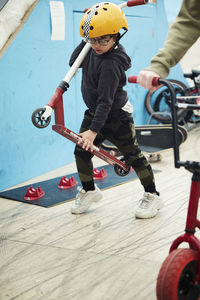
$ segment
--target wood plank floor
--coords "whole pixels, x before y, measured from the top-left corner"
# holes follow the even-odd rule
[[[191,178],[191,174],[183,168],[175,169],[173,163],[173,154],[171,149],[162,153],[162,162],[152,164],[153,168],[163,171],[155,174],[157,186],[165,203],[164,207],[155,218],[146,220],[135,219],[134,212],[143,190],[138,180],[131,182],[103,191],[104,199],[92,207],[89,212],[83,215],[77,216],[70,213],[71,202],[66,203],[50,208],[45,208],[0,198],[0,300],[10,299],[37,300],[53,300],[156,300],[155,286],[157,276],[162,263],[168,254],[169,248],[173,240],[184,231]],[[189,136],[186,142],[180,148],[182,159],[195,160],[200,161],[200,128],[198,127],[189,132]],[[75,165],[71,164],[22,184],[23,185],[67,174],[75,171]],[[100,165],[101,161],[95,161],[96,166]]]

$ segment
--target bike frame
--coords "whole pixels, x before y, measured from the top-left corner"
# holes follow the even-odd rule
[[[182,90],[183,90],[185,95],[176,97],[176,98],[178,101],[178,106],[179,108],[188,109],[188,104],[190,104],[190,108],[193,109],[198,109],[200,101],[200,87],[198,83],[197,83],[195,79],[196,77],[194,74],[190,73],[188,74],[184,74],[185,79],[186,78],[190,78],[193,81],[194,85],[190,87],[183,88]],[[194,99],[196,99],[195,105],[194,103]],[[183,100],[183,104],[182,102]]]
[[[181,243],[185,242],[189,244],[190,248],[197,251],[198,259],[198,269],[196,279],[197,282],[200,283],[200,242],[195,235],[195,229],[198,228],[200,229],[200,222],[197,217],[198,208],[200,195],[200,162],[188,161],[184,161],[184,162],[180,160],[179,147],[177,141],[177,127],[178,129],[177,120],[177,109],[179,104],[176,103],[176,98],[172,89],[174,88],[170,86],[166,80],[161,80],[160,78],[159,82],[166,85],[169,89],[172,97],[172,106],[171,104],[172,116],[173,135],[174,143],[174,162],[176,169],[182,166],[189,171],[193,173],[191,181],[189,200],[187,215],[186,220],[185,233],[174,240],[170,248],[170,252],[178,248]],[[198,105],[186,104],[186,109],[195,109],[193,108],[199,109],[200,107]]]
[[[175,168],[186,167],[184,168],[193,173],[191,183],[188,210],[186,220],[185,233],[176,238],[173,242],[171,246],[169,251],[170,253],[177,248],[184,242],[189,244],[190,248],[197,251],[198,259],[198,266],[197,275],[195,281],[200,283],[200,242],[195,235],[195,229],[198,228],[200,229],[200,220],[198,220],[197,216],[200,194],[200,162],[190,161],[181,161],[180,158],[179,148],[178,141],[178,133],[177,110],[178,106],[179,108],[179,103],[176,102],[176,96],[175,91],[172,85],[169,81],[163,79],[157,78],[153,78],[153,85],[156,86],[160,84],[164,85],[169,89],[171,97],[172,126],[173,128],[173,140],[174,148],[173,146],[174,156],[174,162]],[[200,105],[195,105],[184,103],[186,109],[200,109]],[[127,80],[131,83],[137,83],[137,76],[130,76]]]

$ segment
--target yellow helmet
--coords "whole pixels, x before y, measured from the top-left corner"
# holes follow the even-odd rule
[[[122,28],[126,30],[127,32],[128,28],[128,23],[124,13],[121,8],[114,4],[109,2],[102,2],[93,6],[89,9],[87,10],[82,19],[80,23],[80,33],[81,37],[90,38],[94,38],[105,35],[117,34]]]

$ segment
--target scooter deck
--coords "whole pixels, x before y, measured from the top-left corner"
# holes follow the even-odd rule
[[[129,168],[127,164],[125,162],[121,161],[114,156],[110,154],[102,149],[96,146],[94,146],[93,151],[92,153],[90,150],[88,150],[89,152],[103,160],[109,164],[113,166],[117,166],[116,165],[123,169],[125,171],[127,171]],[[74,132],[62,125],[57,124],[52,126],[52,129],[61,135],[65,137],[76,144],[78,144],[80,137]]]
[[[145,125],[143,126],[135,126],[137,140],[141,150],[146,153],[156,153],[161,152],[167,149],[173,148],[173,129],[171,125]],[[179,125],[178,128],[178,145],[182,144],[187,138],[187,131],[184,127]],[[109,150],[117,150],[117,147],[107,140],[105,140],[102,144],[102,148],[108,151]]]

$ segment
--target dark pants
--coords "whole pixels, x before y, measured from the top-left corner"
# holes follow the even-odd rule
[[[101,130],[97,135],[94,141],[95,146],[100,146],[102,142],[106,139],[113,143],[120,151],[124,157],[127,164],[133,168],[140,180],[143,186],[145,191],[151,193],[156,192],[154,177],[151,166],[142,153],[138,145],[136,138],[135,129],[132,114],[126,112],[122,110],[117,111],[119,112],[112,113],[108,118],[105,124]],[[92,159],[93,155],[91,153],[84,150],[80,147],[76,146],[74,151],[78,173],[79,173],[79,177],[82,183],[92,181],[93,179],[93,166]],[[82,124],[79,133],[83,132],[89,129],[91,122],[93,118],[94,114],[88,110],[86,110]]]

